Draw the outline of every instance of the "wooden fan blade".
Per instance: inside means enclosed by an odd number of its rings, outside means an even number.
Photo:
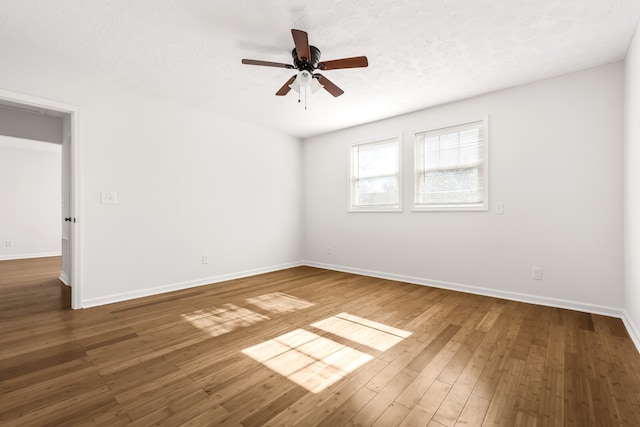
[[[332,95],[335,97],[342,95],[345,92],[325,77],[324,76],[319,74],[314,74],[319,77],[318,78],[319,83],[323,85],[325,90],[326,90]]]
[[[276,93],[277,96],[283,96],[287,94],[291,89],[289,86],[293,83],[297,76],[298,75],[293,75]]]
[[[299,59],[309,61],[311,57],[308,39],[308,35],[305,31],[294,29],[291,30],[296,50],[296,53]]]
[[[275,67],[291,69],[294,69],[294,66],[290,64],[279,63],[266,61],[256,60],[246,59],[242,59],[242,64],[255,65],[264,66]]]
[[[321,62],[318,64],[317,68],[321,70],[325,70],[342,69],[351,68],[368,67],[368,61],[366,56],[359,56],[357,57],[353,57],[340,59]]]

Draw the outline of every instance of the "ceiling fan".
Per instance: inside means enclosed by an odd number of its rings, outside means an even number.
[[[281,63],[248,59],[242,59],[242,64],[276,67],[290,69],[297,69],[298,73],[290,78],[276,93],[277,96],[285,96],[292,88],[300,93],[300,88],[310,88],[314,92],[322,87],[335,97],[342,95],[345,92],[321,74],[313,72],[317,70],[329,70],[364,67],[368,67],[368,61],[366,56],[353,57],[320,62],[321,51],[316,47],[308,44],[308,34],[303,30],[291,29],[295,47],[292,51],[293,65]]]

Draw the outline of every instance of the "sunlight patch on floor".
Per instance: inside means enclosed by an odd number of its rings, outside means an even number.
[[[186,320],[198,328],[207,332],[214,337],[227,333],[241,327],[247,327],[259,322],[270,319],[270,318],[245,308],[237,306],[233,304],[224,304],[221,308],[207,309],[202,309],[180,315]]]
[[[287,313],[307,308],[313,306],[315,304],[300,298],[279,292],[275,292],[246,299],[246,301],[264,310],[274,313]]]
[[[229,303],[219,308],[205,309],[200,309],[189,313],[181,314],[182,318],[214,337],[227,333],[241,327],[247,327],[262,321],[268,320],[271,318],[246,308]],[[275,292],[246,299],[247,302],[273,314],[282,314],[304,309],[315,305],[314,303],[289,295],[279,292]]]
[[[297,384],[314,393],[319,393],[354,370],[371,360],[372,356],[303,329],[299,329],[243,350],[243,353]]]
[[[313,327],[367,346],[376,350],[385,351],[412,334],[406,331],[346,313],[339,314],[312,324],[310,325]]]
[[[374,358],[369,354],[304,329],[297,329],[270,340],[245,349],[242,352],[274,371],[314,393],[319,393]],[[339,314],[312,324],[311,326],[341,337],[355,343],[365,345],[376,350],[385,351],[412,334],[409,332],[346,313]]]

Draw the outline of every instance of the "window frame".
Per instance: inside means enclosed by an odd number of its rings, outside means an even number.
[[[348,145],[348,193],[348,213],[361,212],[403,212],[403,174],[402,170],[403,158],[403,146],[402,133],[398,133],[389,135],[352,143]],[[396,172],[398,187],[398,200],[397,204],[391,205],[354,205],[355,189],[355,181],[353,173],[354,161],[354,148],[359,146],[381,144],[391,140],[395,140],[397,144],[397,174]]]
[[[490,143],[489,132],[489,121],[488,114],[480,117],[474,117],[419,129],[413,131],[413,159],[412,192],[413,200],[411,212],[444,212],[469,211],[476,212],[489,210],[489,147]],[[482,165],[483,189],[483,199],[482,203],[472,205],[458,204],[453,203],[436,205],[431,206],[417,203],[418,177],[423,171],[422,165],[418,165],[419,157],[418,152],[419,148],[418,135],[422,133],[448,129],[449,128],[467,125],[476,122],[482,122],[483,145],[482,149],[483,158]]]

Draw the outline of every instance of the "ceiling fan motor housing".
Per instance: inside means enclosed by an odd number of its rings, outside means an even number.
[[[316,69],[318,65],[320,60],[321,52],[317,47],[309,45],[309,49],[311,58],[308,59],[308,61],[304,61],[297,56],[297,52],[295,48],[292,51],[292,55],[294,64],[296,68],[300,71],[306,70],[312,72]]]

